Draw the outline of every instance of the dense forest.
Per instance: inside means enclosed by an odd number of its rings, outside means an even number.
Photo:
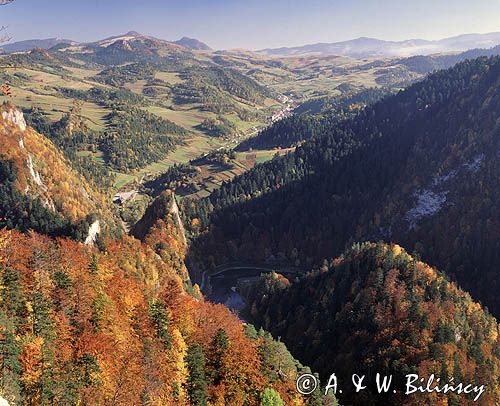
[[[333,113],[322,115],[293,115],[283,119],[261,131],[257,136],[244,141],[238,145],[237,150],[242,151],[256,149],[287,148],[299,145],[304,141],[318,135],[328,133],[341,121],[347,117],[349,113],[343,110],[337,110]]]
[[[110,126],[104,133],[101,145],[106,161],[117,170],[126,172],[146,165],[164,158],[167,153],[173,151],[187,134],[186,130],[170,121],[159,117],[139,108],[123,106],[119,109],[115,109],[109,116]]]
[[[231,69],[225,69],[218,67],[204,67],[202,68],[195,68],[187,70],[185,74],[189,79],[191,81],[200,81],[219,89],[227,92],[232,95],[244,100],[251,102],[260,102],[264,96],[268,96],[269,92],[261,85],[251,78]]]
[[[462,63],[449,70],[437,72],[425,80],[360,112],[356,117],[335,124],[300,147],[294,153],[258,166],[223,186],[205,200],[182,202],[187,219],[198,219],[191,231],[197,238],[192,247],[192,258],[206,264],[230,261],[235,258],[261,260],[278,255],[299,266],[309,266],[333,254],[338,254],[354,241],[381,239],[399,242],[411,251],[417,250],[425,260],[437,265],[497,315],[500,308],[496,293],[499,279],[496,271],[500,263],[498,206],[499,202],[498,133],[500,58],[482,58]],[[209,232],[204,231],[210,222]]]
[[[60,87],[59,91],[66,96],[75,98],[72,108],[56,122],[49,121],[44,113],[35,108],[25,109],[27,123],[39,132],[44,134],[49,138],[60,148],[79,171],[98,185],[108,188],[112,185],[113,177],[110,168],[116,171],[130,171],[141,167],[164,158],[165,154],[174,150],[189,132],[170,121],[159,117],[148,112],[137,106],[143,104],[143,98],[125,89],[114,91],[97,88],[93,88],[87,91],[77,91]],[[81,115],[80,101],[94,101],[112,109],[111,113],[106,117],[108,123],[105,131],[94,131],[89,129]],[[87,151],[92,153],[103,152],[106,165],[100,165],[89,156],[81,155],[81,151]]]
[[[270,337],[245,331],[243,324],[222,305],[214,305],[186,294],[172,264],[160,257],[148,246],[128,237],[118,241],[108,241],[105,252],[85,248],[72,240],[52,240],[37,234],[26,235],[1,230],[0,235],[0,273],[2,287],[0,309],[2,336],[0,343],[2,358],[2,396],[15,404],[208,404],[239,404],[258,405],[263,397],[270,392],[282,403],[299,405],[304,403],[294,389],[293,381],[299,370],[309,371],[292,358],[284,346],[279,348]],[[155,244],[162,244],[162,251],[182,252],[167,230],[164,241],[155,236]]]
[[[338,85],[337,90],[341,91],[341,95],[333,97],[320,97],[307,100],[299,105],[293,112],[297,114],[315,114],[331,112],[342,109],[350,111],[357,110],[372,104],[389,95],[392,92],[387,88],[369,88],[363,89],[353,88],[350,86],[346,86]]]
[[[118,107],[121,105],[126,104],[136,106],[146,106],[149,104],[146,98],[123,87],[111,89],[102,87],[93,87],[87,90],[74,89],[65,87],[57,87],[57,91],[63,96],[71,99],[92,102],[94,102],[105,107]]]
[[[265,128],[255,136],[243,141],[237,146],[236,150],[241,151],[256,149],[287,148],[296,146],[311,138],[332,132],[338,123],[353,117],[362,109],[376,102],[390,94],[389,90],[382,88],[372,88],[361,90],[354,90],[349,88],[342,95],[335,97],[324,97],[307,100],[294,110],[294,114],[281,120]]]
[[[275,274],[266,275],[256,286],[247,289],[250,319],[284,341],[295,355],[307,362],[326,379],[332,372],[336,373],[340,382],[349,382],[352,374],[366,375],[367,390],[359,393],[345,390],[338,398],[342,404],[384,405],[422,404],[422,394],[404,396],[405,374],[414,373],[424,378],[434,374],[445,382],[453,377],[456,382],[472,382],[486,385],[487,389],[477,404],[488,405],[498,404],[500,397],[500,388],[498,382],[500,371],[500,353],[499,326],[497,321],[441,273],[408,254],[397,245],[391,246],[383,244],[365,243],[356,244],[337,259],[324,262],[321,268],[293,283]],[[442,395],[426,394],[426,404],[472,405],[474,397],[455,394]],[[369,385],[380,371],[393,375],[392,387],[398,391],[378,394],[374,385]]]
[[[184,81],[176,84],[171,88],[174,98],[174,102],[180,105],[193,104],[200,104],[203,110],[211,112],[220,116],[224,114],[235,113],[241,120],[249,121],[258,117],[263,113],[244,107],[244,104],[262,103],[267,96],[269,96],[269,91],[250,78],[243,75],[235,70],[216,67],[204,67],[202,68],[188,68],[183,70],[181,76]]]

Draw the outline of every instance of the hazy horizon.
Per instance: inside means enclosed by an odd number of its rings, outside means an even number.
[[[298,1],[276,0],[269,4],[261,0],[249,2],[220,0],[204,1],[199,0],[175,1],[152,0],[144,2],[125,0],[65,2],[61,0],[46,2],[31,0],[17,0],[11,4],[0,7],[0,25],[6,25],[12,42],[33,39],[41,39],[57,37],[82,42],[90,42],[132,31],[172,41],[185,36],[198,39],[215,49],[243,48],[253,50],[268,48],[292,47],[308,44],[338,42],[363,37],[367,37],[390,41],[398,41],[415,39],[436,40],[466,34],[500,32],[500,23],[497,17],[500,13],[500,0],[478,0],[475,4],[462,0],[433,2],[425,0],[405,6],[394,0],[388,0],[382,6],[375,0],[356,1],[338,0],[311,0],[306,5]]]

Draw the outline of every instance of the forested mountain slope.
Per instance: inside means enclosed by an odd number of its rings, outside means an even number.
[[[14,231],[0,230],[0,310],[2,377],[1,395],[12,404],[114,404],[119,405],[142,404],[213,404],[258,405],[263,392],[272,390],[287,404],[305,404],[294,388],[294,379],[303,367],[293,359],[285,348],[264,335],[249,334],[240,320],[222,305],[214,305],[186,293],[174,259],[168,257],[167,251],[178,249],[169,231],[161,241],[156,234],[154,243],[163,245],[155,250],[130,237],[106,242],[105,253],[65,238],[54,240],[35,233],[27,235]]]
[[[310,140],[292,154],[257,167],[214,192],[208,199],[197,202],[185,201],[184,206],[192,232],[201,236],[193,246],[193,258],[220,263],[234,258],[263,260],[273,254],[300,265],[318,263],[321,259],[340,252],[354,241],[380,239],[397,242],[411,250],[417,249],[424,259],[437,265],[497,315],[500,311],[498,297],[500,257],[499,240],[500,175],[499,160],[500,58],[480,59],[462,63],[449,70],[438,72],[421,82],[364,110],[354,118],[340,123],[327,132]],[[209,220],[211,225],[207,234],[202,233]]]
[[[109,196],[98,191],[75,170],[51,141],[27,126],[22,113],[10,104],[5,104],[1,107],[0,124],[0,155],[2,183],[1,188],[2,193],[0,226],[15,227],[23,230],[32,229],[50,235],[68,235],[84,239],[90,224],[98,220],[102,229],[112,229],[117,225],[109,201]]]
[[[480,48],[472,49],[458,54],[440,55],[427,55],[429,56],[420,55],[402,59],[399,62],[414,72],[426,74],[441,69],[447,69],[460,62],[462,62],[468,59],[474,59],[480,57],[485,57],[498,56],[500,53],[500,45],[488,49]]]
[[[499,327],[497,321],[441,273],[409,255],[397,245],[366,243],[355,245],[337,259],[324,263],[320,269],[310,273],[298,282],[291,283],[270,274],[248,293],[252,320],[272,332],[274,336],[280,336],[296,356],[309,363],[325,378],[335,371],[343,393],[339,396],[341,404],[372,405],[412,405],[433,404],[466,405],[472,404],[493,405],[500,401],[500,350]],[[433,374],[444,383],[453,377],[455,382],[485,384],[485,392],[477,403],[472,402],[475,395],[440,394],[434,393],[404,395],[405,375],[412,373],[426,378]],[[376,372],[393,376],[391,391],[378,395],[374,383]],[[365,382],[369,389],[358,393],[347,389],[352,374],[367,375]]]
[[[298,145],[311,138],[332,132],[338,123],[354,116],[363,108],[376,102],[391,93],[386,89],[371,88],[362,91],[352,92],[336,97],[326,97],[309,100],[295,109],[294,114],[279,121],[262,130],[254,137],[248,139],[239,144],[236,150],[243,151],[253,149],[286,148]]]
[[[304,399],[295,390],[294,383],[299,372],[311,372],[291,356],[284,344],[274,341],[270,334],[247,327],[224,306],[206,303],[198,288],[192,285],[184,262],[187,246],[172,193],[164,192],[155,203],[158,209],[140,228],[142,241],[126,235],[117,236],[101,232],[98,243],[93,239],[86,244],[62,236],[84,239],[88,228],[111,228],[115,220],[108,206],[109,197],[95,191],[91,185],[69,165],[68,161],[52,142],[26,125],[22,113],[10,105],[4,105],[0,117],[2,147],[0,165],[0,341],[1,381],[0,396],[13,404],[113,404],[117,405],[140,404],[217,404],[258,405],[265,395],[296,405],[317,405],[313,399]]]

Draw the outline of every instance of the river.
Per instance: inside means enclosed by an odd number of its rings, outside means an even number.
[[[211,288],[211,292],[207,295],[207,299],[214,303],[221,303],[225,305],[230,309],[237,313],[244,309],[246,304],[244,299],[238,292],[236,288],[239,282],[249,282],[257,280],[262,273],[268,273],[274,271],[288,277],[294,277],[299,271],[287,269],[283,270],[278,270],[271,268],[259,266],[254,267],[246,265],[244,266],[231,266],[218,271],[213,275],[209,277],[209,281]]]

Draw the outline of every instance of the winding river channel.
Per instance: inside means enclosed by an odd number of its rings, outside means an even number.
[[[283,275],[288,278],[292,278],[300,274],[300,270],[287,267],[274,267],[265,265],[239,264],[230,264],[220,266],[208,276],[206,276],[208,282],[211,288],[207,296],[208,300],[217,303],[222,303],[232,310],[238,313],[245,307],[245,300],[239,293],[236,288],[240,282],[250,282],[259,278],[261,274],[265,273],[276,272]]]

